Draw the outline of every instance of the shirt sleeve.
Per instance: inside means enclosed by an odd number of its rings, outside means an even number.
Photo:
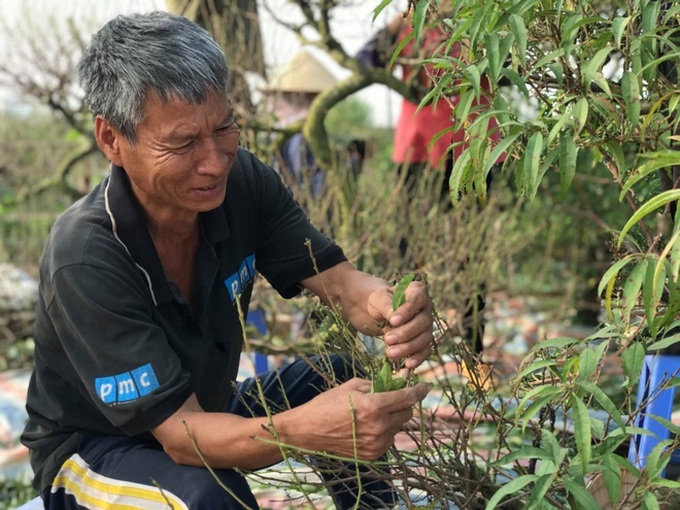
[[[315,227],[273,170],[250,154],[242,154],[241,167],[251,194],[254,198],[257,235],[257,252],[256,259],[257,269],[284,298],[293,297],[301,291],[300,281],[346,260],[344,253],[339,246]]]
[[[170,347],[164,332],[154,319],[154,307],[139,271],[122,255],[118,261],[104,257],[109,263],[68,265],[55,272],[51,284],[53,298],[48,308],[49,322],[55,330],[51,338],[58,339],[53,360],[54,366],[70,385],[84,393],[93,407],[91,419],[95,420],[98,413],[112,425],[130,435],[146,432],[166,419],[187,399],[191,392],[189,374],[182,368],[180,360]],[[81,413],[89,414],[86,409],[81,409]]]

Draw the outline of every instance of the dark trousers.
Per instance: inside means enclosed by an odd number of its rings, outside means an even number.
[[[54,487],[46,489],[42,495],[47,510],[66,510],[126,507],[133,508],[167,508],[200,510],[259,508],[244,475],[236,471],[227,469],[213,470],[223,487],[221,487],[207,468],[178,465],[169,458],[157,442],[121,436],[103,436],[93,435],[85,438],[80,445],[77,453],[66,462],[57,478],[63,480]],[[326,465],[322,459],[316,459],[316,463],[337,508],[390,508],[396,501],[395,492],[388,483],[380,479],[380,473],[361,467],[361,477],[357,479],[357,465],[353,464]],[[261,379],[263,393],[272,412],[300,405],[310,400],[328,387],[325,378],[304,361],[297,361],[281,369],[264,375]],[[234,393],[227,406],[226,412],[248,417],[265,415],[265,409],[258,394],[255,378],[237,384]],[[352,377],[352,367],[343,356],[332,356],[329,362],[316,357],[315,362],[333,370],[337,380],[343,381]],[[359,485],[361,489],[360,501],[356,506]]]

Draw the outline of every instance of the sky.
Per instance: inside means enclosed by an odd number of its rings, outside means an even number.
[[[24,33],[47,33],[59,26],[65,26],[68,18],[77,19],[80,25],[91,27],[93,32],[109,19],[120,13],[165,9],[165,0],[0,0],[0,21],[12,29],[0,31],[0,51],[16,53],[17,45],[26,44],[22,40],[29,37]],[[347,7],[336,9],[332,24],[333,30],[348,53],[354,54],[374,31],[382,27],[403,8],[404,1],[396,0],[373,21],[373,9],[379,5],[380,0],[347,0]],[[300,48],[300,44],[292,33],[277,23],[262,5],[267,4],[272,12],[288,21],[299,20],[299,13],[285,0],[259,0],[265,58],[269,70],[274,71],[281,66]],[[358,96],[372,107],[374,124],[379,125],[393,125],[398,111],[399,96],[380,85],[374,85],[360,92]],[[321,59],[338,78],[343,76],[343,70],[331,58],[321,54]],[[16,102],[16,97],[4,89],[0,94],[0,105]]]

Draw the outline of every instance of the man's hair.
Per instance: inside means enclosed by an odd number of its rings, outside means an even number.
[[[146,14],[120,15],[110,21],[97,32],[78,63],[78,76],[85,93],[85,99],[94,116],[100,116],[107,120],[131,142],[136,142],[136,128],[144,119],[143,105],[153,91],[165,102],[178,98],[190,104],[202,104],[211,93],[225,93],[228,81],[228,67],[224,53],[208,32],[187,18],[160,11]]]

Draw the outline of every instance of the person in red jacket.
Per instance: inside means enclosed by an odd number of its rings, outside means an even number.
[[[411,184],[429,168],[446,172],[442,185],[442,195],[448,197],[449,188],[448,183],[453,164],[469,144],[464,129],[453,130],[453,113],[459,101],[459,96],[453,95],[428,104],[420,104],[404,97],[401,102],[400,111],[394,134],[392,157],[394,163],[406,167],[407,182]],[[464,60],[463,50],[458,42],[445,52],[449,36],[441,23],[433,23],[425,29],[419,42],[412,38],[402,46],[396,60],[401,68],[403,81],[412,88],[415,98],[423,99],[430,90],[439,71],[429,64],[421,65],[423,59],[445,55],[455,62]],[[384,28],[378,31],[357,53],[356,58],[367,67],[385,67],[395,49],[413,30],[409,22],[410,18],[399,14]],[[489,104],[490,81],[483,75],[481,82],[482,94],[477,104]],[[489,125],[489,137],[494,141],[501,139],[495,120],[491,119]],[[502,156],[497,163],[504,161]],[[474,112],[469,118],[474,119]]]
[[[452,205],[449,183],[454,164],[468,146],[468,136],[464,128],[454,129],[454,111],[460,100],[459,96],[454,95],[424,104],[402,97],[399,117],[394,131],[392,161],[407,173],[405,183],[410,197],[414,193],[418,179],[427,176],[429,171],[441,172],[440,198],[448,209]],[[408,16],[398,15],[387,26],[375,33],[355,56],[367,68],[386,67],[395,50],[400,49],[395,61],[401,67],[402,79],[412,90],[415,97],[422,100],[432,88],[439,72],[433,65],[421,63],[426,58],[447,57],[455,63],[465,61],[464,49],[459,42],[452,45],[446,44],[449,38],[443,24],[434,19],[427,25],[418,41],[410,35],[413,29]],[[486,302],[481,292],[463,315],[464,334],[470,341],[475,351],[481,352],[484,322],[481,318]],[[475,106],[489,104],[491,84],[486,76],[482,76],[480,85],[483,92]],[[493,144],[501,139],[496,121],[492,118],[489,123],[489,137]],[[486,183],[489,189],[493,175],[506,157],[502,154],[487,176]],[[408,247],[406,238],[401,238],[399,251],[406,257]],[[468,120],[473,120],[475,115],[473,108]],[[447,13],[432,11],[443,18]]]

